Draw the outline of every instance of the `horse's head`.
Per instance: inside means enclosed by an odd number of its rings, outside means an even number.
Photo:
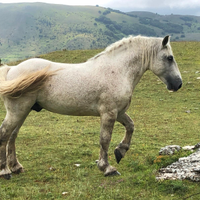
[[[156,59],[155,59],[153,64],[151,67],[151,69],[155,75],[156,74],[167,86],[168,91],[169,90],[176,91],[181,88],[182,84],[182,80],[181,75],[176,62],[174,58],[170,44],[170,38],[171,37],[167,36],[160,42],[159,47],[159,49],[156,55]]]

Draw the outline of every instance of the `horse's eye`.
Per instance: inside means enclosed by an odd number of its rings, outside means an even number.
[[[170,61],[173,61],[173,56],[171,55],[166,58]]]

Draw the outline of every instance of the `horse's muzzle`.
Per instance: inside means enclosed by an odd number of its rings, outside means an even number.
[[[175,91],[179,90],[182,86],[182,79],[178,78],[179,79],[171,80],[173,79],[168,79],[168,80],[167,83],[168,81],[167,88],[168,90]]]
[[[179,90],[182,86],[182,81],[178,88]]]

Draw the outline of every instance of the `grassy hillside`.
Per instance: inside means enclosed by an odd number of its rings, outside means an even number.
[[[166,181],[156,182],[155,177],[158,169],[171,163],[176,160],[181,156],[187,156],[189,152],[182,152],[172,156],[159,157],[158,153],[161,147],[172,144],[176,144],[182,146],[189,145],[193,145],[199,142],[200,113],[199,91],[200,83],[198,78],[200,75],[199,69],[200,63],[200,42],[172,42],[173,51],[183,77],[183,87],[177,92],[172,93],[168,92],[165,85],[161,83],[155,75],[150,72],[146,72],[134,92],[131,105],[128,111],[129,116],[134,120],[135,128],[131,147],[120,164],[116,164],[113,152],[115,148],[122,139],[124,132],[123,127],[118,123],[115,124],[113,135],[109,151],[109,162],[116,167],[122,175],[113,177],[105,177],[97,168],[95,161],[98,157],[99,151],[99,118],[93,117],[77,117],[57,115],[43,110],[39,113],[31,112],[20,131],[17,141],[17,154],[20,161],[25,167],[25,173],[18,175],[14,175],[10,181],[0,179],[0,200],[13,199],[17,200],[28,199],[75,199],[79,200],[90,199],[121,199],[131,200],[135,199],[140,200],[176,200],[185,199],[189,200],[200,199],[200,185],[187,180],[181,181]],[[60,51],[40,56],[40,57],[59,62],[83,62],[101,50],[87,50],[85,51],[77,50],[75,51]],[[0,119],[3,120],[5,115],[5,110],[0,100]],[[75,166],[80,163],[80,167]],[[65,195],[61,194],[66,191]]]
[[[13,4],[13,6],[5,4],[0,4],[0,27],[3,27],[0,32],[0,39],[1,43],[0,48],[0,55],[4,62],[8,60],[25,58],[25,56],[30,57],[44,53],[62,49],[87,49],[105,46],[109,43],[107,38],[103,39],[100,29],[104,27],[101,24],[94,29],[94,18],[98,16],[98,11],[104,8],[88,7],[74,7],[58,5],[38,4]],[[97,34],[100,42],[97,41]]]
[[[172,40],[199,40],[200,26],[200,17],[190,16],[179,16],[175,15],[163,16],[146,12],[138,12],[122,13],[122,12],[97,6],[77,6],[55,5],[40,3],[29,3],[7,4],[0,4],[0,57],[4,63],[9,61],[23,59],[29,57],[34,57],[41,54],[58,50],[66,49],[70,50],[81,49],[96,49],[103,48],[113,42],[129,35],[137,35],[139,34],[149,36],[163,36],[168,34],[172,35]]]

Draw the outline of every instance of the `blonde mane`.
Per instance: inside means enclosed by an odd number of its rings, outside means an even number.
[[[126,38],[124,38],[114,43],[107,47],[104,51],[89,59],[90,60],[94,60],[103,55],[108,54],[115,51],[121,49],[119,48],[127,49],[137,43],[137,45],[142,51],[141,57],[142,61],[142,66],[151,68],[156,55],[159,50],[160,47],[161,49],[161,45],[162,37],[158,43],[158,38],[148,37],[142,36],[138,35],[140,36],[130,36]],[[168,44],[167,47],[168,48],[172,49],[171,48]]]
[[[112,44],[107,47],[106,48],[105,50],[91,58],[88,60],[93,60],[101,56],[102,55],[113,52],[114,51],[122,47],[130,45],[132,42],[138,38],[142,37],[140,36],[135,36],[137,37],[130,36],[126,38],[124,38]]]

